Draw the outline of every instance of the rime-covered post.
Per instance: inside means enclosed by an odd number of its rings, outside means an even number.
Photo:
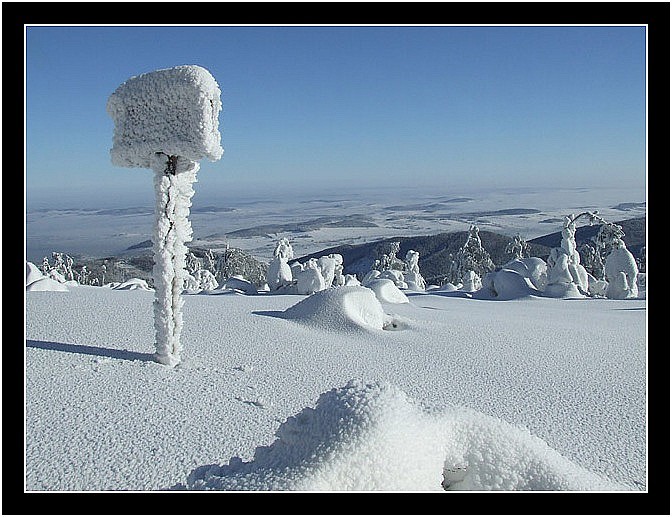
[[[156,361],[173,367],[181,361],[182,299],[187,249],[185,243],[191,240],[192,230],[188,217],[196,174],[200,166],[198,161],[205,158],[216,162],[223,154],[218,127],[218,117],[221,110],[220,89],[210,72],[197,65],[185,65],[151,72],[132,77],[118,87],[108,99],[107,110],[115,124],[111,160],[116,166],[148,168],[154,171],[154,184],[156,197],[153,241],[154,261],[153,276],[155,287],[154,314]]]

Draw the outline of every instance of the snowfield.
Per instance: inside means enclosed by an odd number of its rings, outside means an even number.
[[[312,295],[244,294],[230,290],[184,296],[183,362],[174,369],[154,362],[153,292],[145,289],[117,289],[70,285],[67,292],[27,290],[25,335],[26,471],[25,488],[29,491],[203,490],[394,491],[488,490],[643,491],[647,488],[646,393],[647,300],[559,299],[530,296],[504,301],[473,298],[460,291],[405,292],[408,303],[381,302],[365,287],[334,287]]]

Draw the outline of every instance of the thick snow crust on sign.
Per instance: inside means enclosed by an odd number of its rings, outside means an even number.
[[[301,321],[312,326],[333,330],[357,328],[374,329],[382,330],[392,323],[392,318],[385,313],[380,302],[372,290],[362,286],[341,286],[320,291],[313,294],[284,311],[283,316],[288,319]]]
[[[108,100],[107,109],[115,124],[111,157],[112,163],[117,166],[151,168],[151,158],[157,151],[195,161],[205,158],[215,162],[223,155],[218,127],[218,115],[221,110],[220,89],[215,79],[205,68],[195,65],[184,65],[172,68],[159,70],[132,77],[118,87]]]

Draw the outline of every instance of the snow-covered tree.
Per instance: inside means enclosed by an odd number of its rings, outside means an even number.
[[[426,284],[425,280],[420,273],[419,264],[419,252],[411,249],[407,253],[405,257],[405,265],[404,280],[408,286],[409,289],[423,291],[426,289]]]
[[[274,251],[274,256],[269,265],[267,273],[267,283],[271,291],[276,291],[292,284],[293,280],[292,271],[288,263],[294,256],[293,248],[287,238],[281,238],[278,242]]]
[[[218,127],[218,116],[222,106],[219,86],[209,71],[197,65],[184,65],[151,72],[132,77],[118,87],[109,97],[106,108],[114,123],[113,146],[111,150],[112,163],[117,166],[148,168],[154,172],[155,204],[154,231],[152,237],[154,256],[153,276],[155,289],[154,316],[156,360],[172,367],[181,361],[182,293],[185,275],[186,242],[192,239],[192,229],[188,217],[194,191],[192,187],[200,166],[198,162],[204,158],[215,161],[223,155]]]
[[[296,292],[299,294],[304,294],[309,295],[326,289],[328,285],[322,273],[323,270],[318,259],[310,258],[303,266],[301,270],[296,273]]]
[[[371,268],[381,272],[387,270],[398,270],[402,271],[405,269],[405,265],[403,261],[396,256],[400,249],[400,241],[381,243],[376,250],[376,257]]]
[[[577,216],[571,214],[563,219],[562,236],[560,246],[552,249],[547,260],[548,270],[548,283],[545,291],[548,295],[561,298],[585,296],[589,295],[588,274],[580,262],[580,256],[577,250],[575,237],[576,227],[576,221],[583,216],[588,216],[593,222],[594,213],[585,212]]]
[[[482,280],[480,276],[476,272],[472,270],[467,270],[462,279],[462,290],[468,292],[472,292],[477,291],[482,288]]]
[[[479,233],[479,229],[476,225],[472,225],[469,230],[466,242],[458,251],[452,259],[449,268],[448,282],[455,284],[461,282],[469,271],[473,271],[478,277],[482,277],[489,272],[496,268],[488,252],[483,248]]]
[[[529,257],[530,247],[529,243],[524,240],[520,234],[516,234],[512,239],[507,245],[506,248],[505,253],[510,256],[510,260],[522,259],[528,257]]]
[[[624,242],[619,239],[605,260],[605,275],[608,285],[606,294],[608,298],[621,299],[634,298],[638,298],[638,270],[636,262],[633,255],[628,251]]]

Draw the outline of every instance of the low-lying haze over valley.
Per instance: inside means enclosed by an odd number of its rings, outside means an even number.
[[[563,215],[596,210],[607,220],[615,221],[646,216],[646,193],[644,189],[620,188],[510,188],[451,191],[404,188],[356,189],[312,195],[280,196],[248,194],[232,196],[225,193],[218,197],[208,192],[199,192],[197,184],[190,215],[193,232],[192,246],[216,250],[230,246],[242,249],[263,261],[270,261],[277,239],[288,236],[297,257],[341,244],[359,244],[385,238],[426,235],[465,230],[473,223],[481,229],[512,236],[518,234],[528,240],[560,230]],[[118,256],[144,250],[149,246],[153,224],[153,202],[130,206],[122,196],[116,208],[31,208],[31,200],[27,199],[26,230],[26,259],[38,264],[53,251],[92,257]]]

